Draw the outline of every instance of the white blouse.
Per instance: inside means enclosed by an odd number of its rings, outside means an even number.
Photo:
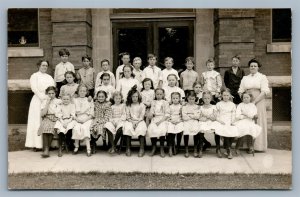
[[[184,99],[185,98],[185,94],[183,90],[180,88],[176,86],[173,87],[167,86],[164,87],[165,93],[165,97],[168,102],[171,103],[171,95],[173,92],[177,92],[180,93],[181,97],[181,99]]]
[[[240,120],[241,119],[249,118],[252,119],[257,113],[257,108],[255,104],[253,103],[244,104],[246,103],[241,103],[237,106],[236,113],[236,119]]]
[[[270,90],[268,84],[268,80],[266,76],[258,72],[257,73],[253,75],[251,74],[248,75],[243,77],[241,81],[240,87],[238,91],[238,93],[242,93],[248,90],[249,89],[259,89],[260,91],[265,93],[266,95],[270,93]]]
[[[45,92],[46,89],[50,86],[55,86],[54,81],[54,79],[49,75],[45,73],[43,73],[39,71],[31,75],[30,80],[30,84],[32,92],[41,100],[48,98],[48,97]]]
[[[116,90],[121,92],[123,96],[124,101],[128,100],[127,99],[127,96],[130,89],[135,85],[137,85],[137,89],[139,90],[139,81],[137,79],[131,78],[122,78],[117,82],[117,86]]]

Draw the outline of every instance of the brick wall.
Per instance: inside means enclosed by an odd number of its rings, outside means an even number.
[[[49,68],[47,73],[52,74],[52,45],[51,47],[52,39],[52,32],[51,13],[51,9],[39,9],[39,46],[44,52],[44,57],[12,57],[8,59],[8,79],[29,79],[31,75],[32,74],[38,70],[36,64],[40,59],[46,59],[50,61],[50,70]]]

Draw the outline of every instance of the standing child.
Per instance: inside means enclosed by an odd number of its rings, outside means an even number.
[[[130,63],[130,54],[128,52],[124,52],[120,54],[122,63],[122,65],[118,66],[118,68],[116,70],[116,83],[117,85],[119,81],[123,76],[124,78],[123,71],[123,67],[126,65],[133,66]]]
[[[144,156],[145,137],[147,129],[147,128],[146,124],[144,120],[145,114],[145,106],[142,102],[142,98],[140,94],[137,89],[137,86],[133,86],[135,87],[132,87],[128,94],[128,97],[126,103],[126,120],[124,127],[124,132],[123,134],[126,139],[126,155],[129,156],[131,155],[130,146],[132,137],[138,137],[140,142],[140,149],[138,154],[138,158]]]
[[[168,80],[168,86],[165,86],[164,91],[165,89],[165,97],[168,102],[171,103],[171,94],[174,92],[179,92],[181,96],[180,97],[180,102],[182,102],[184,100],[185,96],[185,94],[183,90],[177,86],[175,85],[178,83],[178,79],[176,75],[174,74],[169,74],[167,78]]]
[[[193,84],[197,81],[199,81],[199,77],[197,72],[193,70],[193,68],[195,64],[194,58],[192,57],[188,57],[185,59],[185,63],[186,69],[185,71],[181,73],[180,78],[180,84],[182,88],[185,92],[185,93],[189,90],[193,90]]]
[[[169,156],[172,157],[173,155],[173,150],[175,147],[175,137],[176,135],[178,136],[179,134],[181,139],[184,128],[182,120],[182,106],[180,103],[181,98],[181,94],[178,92],[173,92],[171,95],[171,102],[172,100],[170,107],[170,115],[167,136],[169,148]]]
[[[49,86],[46,90],[46,94],[47,94],[49,98],[42,103],[41,107],[41,111],[42,121],[38,131],[38,136],[42,135],[43,139],[43,147],[44,149],[42,155],[43,158],[49,157],[49,148],[51,144],[55,131],[54,128],[56,121],[58,120],[57,113],[59,109],[60,100],[55,98],[56,92],[56,88],[53,86]]]
[[[113,105],[111,106],[112,110],[112,116],[105,126],[107,130],[111,133],[115,135],[114,144],[115,145],[117,145],[118,142],[123,133],[123,128],[126,118],[126,114],[125,105],[121,102],[123,102],[123,97],[121,93],[117,91],[112,95],[112,97],[111,101]]]
[[[142,61],[140,57],[135,57],[133,60],[133,67],[134,65],[133,74],[135,75],[135,79],[137,79],[138,80],[141,85],[144,78],[145,78],[144,75],[143,71],[140,68],[142,64]]]
[[[216,119],[217,111],[216,106],[211,104],[212,97],[211,93],[207,91],[203,93],[203,104],[204,105],[200,106],[200,113],[201,115],[199,121],[200,135],[199,148],[199,152],[198,156],[201,157],[202,157],[202,151],[204,150],[203,141],[205,144],[207,143],[205,137],[204,139],[204,134],[207,133],[214,133],[217,122],[216,124]],[[215,136],[217,146],[219,146],[219,138]]]
[[[197,157],[198,155],[198,149],[197,151],[199,140],[199,130],[198,126],[199,126],[200,110],[199,106],[195,103],[196,98],[196,94],[193,90],[189,90],[188,92],[187,90],[187,103],[186,105],[182,107],[182,115],[184,130],[183,135],[184,135],[185,155],[186,158],[189,157],[188,143],[189,139],[189,135],[192,135],[194,139],[194,156]]]
[[[237,104],[241,103],[241,99],[238,92],[240,84],[242,79],[245,75],[244,70],[240,68],[240,59],[238,56],[234,56],[233,58],[232,56],[232,67],[225,71],[224,78],[224,82],[226,87],[231,90],[231,94],[233,97],[233,101],[236,105]]]
[[[73,152],[73,154],[77,154],[78,153],[79,145],[79,140],[84,140],[86,144],[87,154],[88,158],[89,157],[91,156],[90,139],[90,128],[94,114],[94,103],[88,100],[87,95],[88,97],[88,88],[84,84],[80,84],[78,88],[78,93],[79,97],[74,99],[75,109],[76,109],[75,120],[76,122],[73,131],[72,139],[76,140],[75,141],[75,148]]]
[[[154,155],[156,151],[156,147],[157,139],[158,137],[160,141],[160,155],[161,157],[165,157],[164,146],[164,141],[166,134],[168,130],[168,123],[167,121],[170,115],[169,104],[165,99],[164,101],[164,95],[165,93],[163,89],[159,88],[158,88],[156,89],[155,90],[155,100],[151,103],[151,107],[149,115],[149,117],[151,120],[151,122],[148,128],[148,135],[151,139],[152,146],[152,150],[150,154],[150,157]]]
[[[148,126],[150,124],[149,115],[150,110],[152,101],[154,100],[155,96],[155,94],[152,80],[149,78],[145,78],[142,82],[142,87],[143,85],[141,92],[142,101],[143,103],[146,107],[146,111],[145,115],[146,119],[146,125]]]
[[[163,88],[166,88],[164,87],[168,86],[168,77],[170,74],[174,74],[178,80],[179,80],[179,75],[178,77],[178,72],[174,69],[171,67],[174,65],[174,61],[173,58],[169,57],[166,57],[164,60],[164,64],[166,68],[161,72],[160,84],[159,86]],[[178,81],[177,85],[178,87],[180,82]]]
[[[101,90],[106,92],[106,100],[109,101],[112,95],[115,91],[115,89],[110,83],[110,79],[111,75],[108,73],[103,73],[100,77],[100,79],[102,83],[102,85],[95,88],[95,95],[97,95],[97,92]]]
[[[220,73],[214,70],[215,64],[214,60],[211,58],[206,61],[207,71],[203,72],[201,76],[201,83],[203,87],[203,90],[211,92],[213,98],[212,100],[218,103],[222,85],[222,79]]]
[[[222,93],[222,101],[221,101],[216,104],[217,112],[217,119],[218,123],[216,125],[215,133],[220,136],[224,136],[224,147],[227,151],[228,157],[227,155],[228,160],[233,158],[231,149],[231,145],[233,141],[234,137],[238,137],[238,132],[236,127],[232,125],[235,119],[236,106],[235,105],[232,101],[230,101],[231,96],[230,91],[229,89],[225,89]],[[219,153],[220,149],[219,145],[217,145],[217,151],[219,157],[220,151]]]
[[[66,142],[66,148],[68,152],[68,148],[70,147],[72,142],[68,139],[71,139],[72,134],[72,130],[75,125],[75,106],[71,101],[72,98],[70,94],[65,93],[61,95],[61,97],[62,103],[59,108],[58,115],[57,115],[59,118],[54,127],[56,130],[58,134],[59,140],[58,139],[59,148],[58,153],[58,157],[62,157],[62,146],[63,142]]]
[[[154,87],[155,89],[159,87],[160,88],[159,84],[161,77],[161,70],[160,68],[156,66],[157,58],[154,54],[148,54],[148,61],[149,65],[143,70],[145,78],[150,78],[153,82]]]
[[[79,69],[77,73],[77,79],[79,84],[84,84],[88,89],[89,96],[93,97],[94,95],[94,87],[95,87],[94,83],[95,73],[94,69],[91,64],[92,60],[88,55],[82,57],[83,68]]]
[[[67,94],[71,96],[71,98],[77,97],[76,90],[77,92],[78,86],[80,84],[78,84],[74,82],[76,76],[74,72],[70,71],[67,71],[65,74],[65,78],[67,82],[67,84],[62,86],[60,90],[59,97],[63,97],[61,96]]]
[[[60,93],[60,90],[61,86],[65,84],[65,74],[67,71],[71,71],[75,73],[74,66],[73,64],[68,61],[68,59],[70,55],[70,53],[68,49],[62,48],[64,49],[59,50],[59,55],[61,59],[61,61],[60,63],[56,65],[55,70],[54,76],[54,80],[56,84],[57,92]]]
[[[101,78],[102,74],[106,73],[109,74],[110,78],[109,85],[110,85],[115,88],[116,83],[115,81],[115,77],[113,73],[109,70],[110,66],[110,64],[109,60],[105,59],[104,58],[101,62],[101,65],[102,71],[97,74],[95,84],[95,89],[100,86],[103,84],[101,83],[103,83]]]
[[[246,92],[242,94],[242,100],[244,101],[237,106],[236,115],[236,120],[235,124],[238,130],[239,136],[235,149],[237,154],[239,154],[239,148],[241,144],[241,137],[246,136],[250,136],[250,139],[248,143],[248,149],[249,147],[248,153],[254,155],[254,151],[253,144],[254,139],[259,136],[262,130],[262,129],[259,125],[255,124],[254,119],[257,118],[257,109],[255,104],[251,102],[252,97],[253,96],[249,93]]]
[[[123,68],[123,75],[125,76],[118,81],[116,90],[121,92],[125,100],[127,99],[127,95],[130,89],[135,85],[137,85],[138,89],[140,89],[138,80],[134,78],[133,69],[133,67],[128,65],[125,65]]]
[[[91,142],[92,154],[96,154],[96,143],[100,136],[102,136],[102,138],[105,138],[105,127],[107,122],[111,119],[112,115],[112,110],[110,104],[107,100],[107,95],[105,91],[101,90],[97,92],[96,96],[96,100],[94,104],[94,115],[95,117],[91,125]],[[108,131],[108,137],[109,141],[112,145],[112,149],[111,149],[110,153],[114,153],[115,149],[113,141],[113,135],[112,133]]]

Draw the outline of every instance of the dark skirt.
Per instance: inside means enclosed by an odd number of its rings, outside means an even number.
[[[46,133],[50,134],[54,134],[55,132],[54,128],[55,124],[58,119],[54,114],[49,114],[45,116],[42,121],[38,131],[38,135],[40,136],[42,134]]]

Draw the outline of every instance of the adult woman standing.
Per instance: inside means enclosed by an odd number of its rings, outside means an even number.
[[[35,73],[31,75],[30,79],[30,83],[31,89],[34,94],[34,95],[30,103],[29,111],[28,115],[27,130],[26,136],[25,147],[33,148],[33,150],[40,149],[42,148],[42,136],[38,136],[38,130],[40,125],[41,119],[41,104],[43,100],[47,99],[47,96],[45,92],[46,88],[50,86],[55,86],[54,80],[51,76],[46,73],[47,69],[48,69],[49,63],[47,60],[40,60],[37,64],[38,68],[38,72]]]
[[[261,64],[255,59],[251,59],[248,63],[250,74],[248,75],[243,77],[240,86],[239,91],[238,91],[240,95],[244,92],[248,92],[248,93],[252,94],[253,98],[252,101],[256,106],[258,111],[257,116],[258,116],[257,123],[258,125],[262,127],[262,131],[260,135],[256,138],[254,146],[254,150],[261,151],[266,151],[267,149],[267,115],[265,101],[265,97],[270,91],[269,87],[268,86],[268,81],[266,76],[259,72],[258,71],[261,66]]]

